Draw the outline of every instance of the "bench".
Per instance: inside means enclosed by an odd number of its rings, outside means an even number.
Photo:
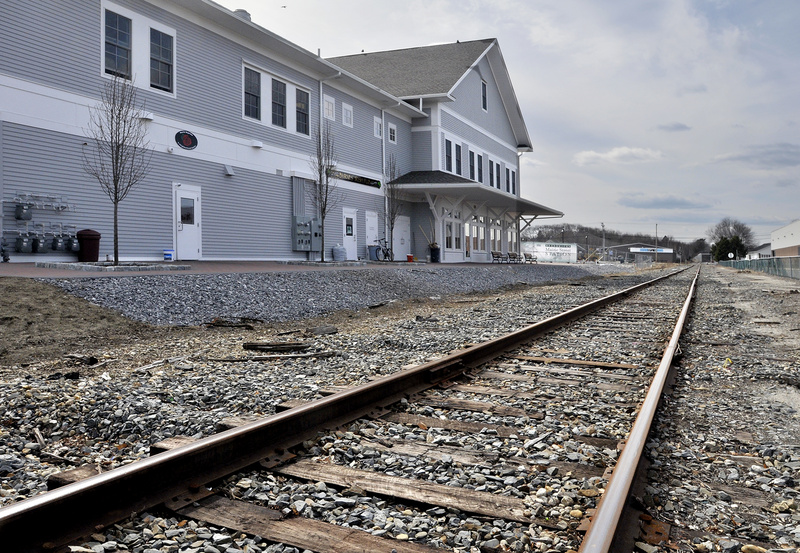
[[[538,264],[538,261],[536,256],[534,256],[530,253],[525,252],[527,253],[524,253],[524,261],[527,263],[534,263]]]
[[[508,262],[508,256],[499,251],[494,251],[494,249],[491,253],[492,259],[492,263],[496,262],[500,263],[504,262]]]
[[[518,263],[522,262],[522,259],[520,255],[516,252],[511,251],[507,253],[508,263]]]

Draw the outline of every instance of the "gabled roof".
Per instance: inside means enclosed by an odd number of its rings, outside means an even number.
[[[406,98],[449,94],[463,76],[484,54],[496,42],[494,38],[473,41],[429,46],[328,58],[330,62],[396,96]]]
[[[523,151],[532,151],[531,142],[514,89],[497,40],[490,38],[479,40],[437,45],[329,58],[328,61],[399,98],[409,101],[422,98],[437,98],[447,101],[454,100],[452,93],[469,71],[483,59],[487,59],[517,142],[517,149]]]

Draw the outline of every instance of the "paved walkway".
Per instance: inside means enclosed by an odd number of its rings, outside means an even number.
[[[323,271],[338,270],[385,269],[412,266],[431,266],[424,263],[404,263],[400,262],[388,263],[375,262],[359,263],[335,263],[315,264],[288,263],[273,261],[191,261],[189,262],[175,262],[175,265],[189,265],[190,269],[177,271],[166,269],[171,263],[153,263],[165,266],[165,270],[133,271],[116,271],[112,272],[36,267],[34,262],[0,263],[0,277],[59,278],[116,277],[157,275],[169,274],[174,275],[189,274],[238,273],[293,271]],[[450,263],[446,264],[436,264],[436,268],[485,266],[491,264],[465,263]]]

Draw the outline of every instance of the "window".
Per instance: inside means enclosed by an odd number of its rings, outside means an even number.
[[[445,169],[450,172],[452,172],[452,141],[445,139]]]
[[[479,182],[483,183],[483,156],[478,154],[477,159],[478,183]]]
[[[506,191],[509,192],[511,191],[510,184],[510,169],[506,167],[505,174]]]
[[[309,135],[309,93],[298,88],[296,91],[296,132],[306,135]]]
[[[512,170],[511,175],[511,192],[512,194],[516,194],[516,172]]]
[[[353,126],[353,106],[343,103],[342,104],[342,121],[345,126],[352,128]]]
[[[389,123],[387,127],[388,127],[388,139],[390,143],[395,144],[397,143],[397,128],[395,124]]]
[[[471,180],[475,180],[475,154],[473,151],[469,151],[469,177]]]
[[[381,118],[377,117],[374,117],[374,136],[378,138],[382,138],[382,122]]]
[[[150,28],[150,86],[154,88],[168,92],[172,92],[173,74],[173,37],[160,31]]]
[[[501,168],[500,163],[495,163],[496,169],[496,173],[495,171],[496,178],[495,185],[497,189],[501,189]]]
[[[105,14],[105,73],[129,79],[131,78],[131,19],[122,16],[106,9]]]
[[[484,80],[481,83],[481,96],[482,108],[484,111],[488,111],[488,105],[487,84]]]
[[[462,153],[462,149],[461,145],[457,144],[455,146],[455,170],[456,174],[461,175],[462,165],[462,159],[461,155]]]
[[[260,73],[249,68],[245,68],[244,83],[244,104],[245,116],[260,120],[261,78]]]
[[[490,186],[494,186],[494,163],[492,160],[488,160],[488,166],[489,170],[488,183]]]
[[[323,102],[323,106],[324,118],[330,120],[335,121],[335,100],[333,97],[325,95]]]
[[[286,129],[286,84],[273,78],[272,80],[272,124]]]

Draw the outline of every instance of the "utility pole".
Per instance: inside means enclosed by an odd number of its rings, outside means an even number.
[[[655,263],[657,263],[658,249],[658,232],[657,228],[658,226],[656,223],[655,228]]]
[[[605,230],[605,226],[603,222],[601,222],[602,234],[602,256],[603,260],[606,260],[606,249]]]

